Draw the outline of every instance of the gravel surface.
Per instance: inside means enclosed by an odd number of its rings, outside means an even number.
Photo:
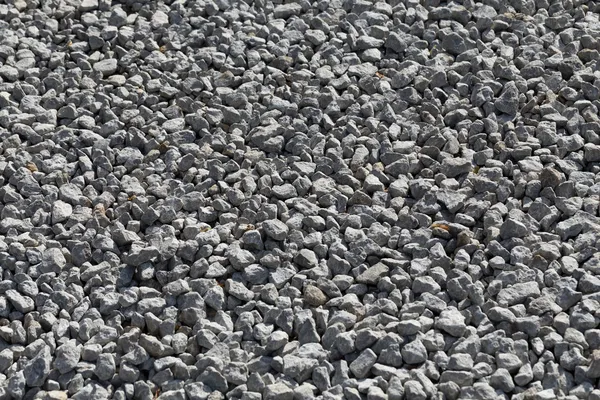
[[[300,0],[288,3],[266,0],[5,0],[0,5],[0,399],[269,400],[600,399],[600,117],[600,3],[580,0],[389,0]]]

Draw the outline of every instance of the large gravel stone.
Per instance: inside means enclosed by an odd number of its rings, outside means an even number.
[[[109,76],[115,73],[117,69],[117,60],[115,59],[106,59],[95,63],[93,68],[95,72],[96,71],[100,73],[105,77]]]

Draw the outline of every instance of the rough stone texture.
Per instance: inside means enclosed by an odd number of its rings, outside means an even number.
[[[292,399],[600,399],[600,278],[600,144],[599,5],[592,1],[320,1],[205,1],[13,0],[0,3],[0,399]]]

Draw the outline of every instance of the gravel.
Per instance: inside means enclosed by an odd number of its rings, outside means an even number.
[[[62,400],[67,399],[238,399],[242,400],[379,399],[600,399],[600,85],[600,6],[593,1],[548,2],[544,0],[484,1],[284,1],[180,0],[143,1],[75,0],[37,1],[14,0],[0,6],[0,399]]]

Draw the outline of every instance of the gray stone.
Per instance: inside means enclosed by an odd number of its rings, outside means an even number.
[[[540,181],[543,187],[549,187],[554,188],[565,181],[564,175],[560,172],[553,168],[544,168],[540,174]]]
[[[191,290],[189,284],[186,280],[182,279],[178,279],[163,286],[161,291],[167,295],[178,296],[185,293],[189,292]]]
[[[52,356],[48,346],[43,346],[39,352],[24,366],[24,373],[27,385],[31,387],[41,387],[45,382],[51,371]]]
[[[200,382],[191,382],[186,384],[184,388],[185,392],[190,399],[208,399],[212,391],[212,389],[206,385]]]
[[[533,380],[533,373],[532,368],[530,364],[524,364],[519,370],[517,374],[513,378],[516,385],[523,387],[525,386]]]
[[[493,387],[507,393],[512,391],[515,387],[513,380],[509,372],[505,369],[499,368],[491,375],[489,383]]]
[[[591,143],[586,143],[584,146],[584,152],[585,160],[589,162],[596,162],[600,161],[600,145]]]
[[[458,353],[450,356],[448,360],[448,369],[452,370],[461,371],[471,371],[474,365],[473,358],[469,354],[465,353]]]
[[[164,122],[162,126],[167,132],[172,133],[180,131],[184,129],[185,125],[185,120],[182,118],[174,118],[176,119],[171,119]]]
[[[95,373],[98,378],[102,381],[110,381],[114,375],[116,371],[116,367],[114,357],[112,354],[100,354],[96,362],[96,366]]]
[[[220,244],[220,237],[218,233],[215,229],[210,229],[205,232],[200,232],[195,238],[195,239],[200,247],[202,246],[209,245],[215,247]],[[233,246],[230,250],[232,251],[235,250]]]
[[[155,337],[145,334],[141,334],[139,341],[139,345],[147,351],[152,357],[159,358],[165,356],[172,352],[170,348],[169,348],[161,342]]]
[[[411,336],[416,334],[421,330],[422,326],[420,322],[416,320],[408,320],[404,321],[400,321],[397,326],[397,331],[400,335],[405,336]]]
[[[263,400],[294,400],[294,392],[291,388],[286,385],[282,383],[274,383],[266,386],[263,392]]]
[[[142,347],[136,344],[131,344],[126,347],[130,350],[120,358],[121,360],[132,365],[138,365],[143,363],[149,359],[149,356],[146,350]]]
[[[71,398],[75,400],[100,400],[110,398],[108,391],[104,387],[99,384],[95,382],[90,382],[74,394]]]
[[[455,308],[449,308],[442,311],[439,317],[435,323],[436,328],[444,331],[455,337],[461,337],[464,333],[466,329],[465,319],[463,315]]]
[[[375,38],[370,36],[365,35],[361,35],[363,36],[359,36],[356,40],[355,45],[356,50],[364,50],[374,48],[378,48],[382,46],[384,42],[383,40]]]
[[[500,228],[500,234],[503,238],[507,239],[514,238],[518,238],[526,236],[530,233],[528,228],[521,222],[511,218],[508,218],[502,225]]]
[[[374,75],[378,70],[377,66],[376,66],[371,63],[360,63],[362,64],[351,65],[348,69],[348,76],[355,76],[360,78]]]
[[[404,388],[402,380],[399,376],[395,375],[390,378],[389,382],[387,394],[389,400],[400,400],[404,399]]]
[[[288,234],[289,229],[286,224],[279,220],[275,219],[264,221],[262,226],[264,231],[267,236],[275,240],[281,241],[286,239]]]
[[[5,370],[11,366],[14,360],[14,355],[13,351],[7,348],[0,351],[0,373],[4,373]]]
[[[511,81],[506,83],[502,92],[500,96],[496,100],[494,104],[497,110],[503,113],[511,115],[516,115],[518,111],[519,103],[519,92],[514,82]]]
[[[522,366],[522,362],[518,355],[509,353],[499,353],[496,357],[496,363],[498,367],[506,370],[510,373],[514,373]]]
[[[287,4],[282,4],[275,7],[273,11],[273,18],[279,18],[286,19],[299,14],[302,9],[301,5],[297,3],[289,3]]]
[[[390,32],[390,33],[385,43],[385,47],[390,49],[397,53],[400,53],[406,50],[407,44],[405,39],[400,32]]]
[[[136,233],[129,230],[123,229],[117,229],[113,231],[111,237],[114,242],[119,246],[124,246],[132,243],[140,239]]]
[[[24,371],[17,371],[6,381],[6,388],[9,395],[16,399],[21,399],[25,394],[26,380],[24,375]]]
[[[410,84],[417,75],[419,71],[419,67],[417,63],[411,64],[397,73],[392,76],[391,84],[393,89],[399,89],[405,87]]]
[[[355,278],[357,282],[369,285],[376,285],[382,277],[387,275],[389,271],[389,267],[382,263],[378,263],[373,266],[369,268]]]
[[[150,246],[143,248],[132,248],[132,252],[128,255],[127,260],[127,264],[134,266],[139,266],[142,264],[155,259],[160,255],[160,251],[154,246]]]
[[[155,11],[151,19],[151,23],[153,28],[156,29],[163,26],[168,26],[169,24],[169,18],[167,14],[162,11]]]
[[[284,374],[290,377],[296,381],[301,383],[311,378],[313,370],[318,366],[318,361],[315,359],[303,358],[291,355],[287,355],[283,357],[283,369]]]
[[[54,364],[55,368],[62,374],[64,374],[70,371],[76,367],[80,359],[81,351],[81,347],[77,345],[75,340],[69,340],[69,341],[60,346],[56,350]]]
[[[15,81],[19,78],[19,73],[17,69],[11,66],[7,65],[4,65],[0,67],[0,76],[4,77],[6,79],[10,82]]]
[[[104,59],[106,60],[99,61],[94,64],[93,69],[98,72],[102,74],[105,77],[112,75],[116,72],[117,68],[117,60],[115,59]]]
[[[220,310],[224,308],[225,302],[225,294],[223,290],[220,286],[214,286],[208,290],[204,296],[204,300],[206,304],[216,310]]]
[[[570,238],[578,235],[583,230],[587,223],[584,216],[578,212],[576,215],[560,222],[556,226],[556,233],[561,236],[561,240],[566,240]]]
[[[43,251],[42,264],[42,269],[47,272],[54,272],[58,273],[65,267],[67,263],[65,257],[62,252],[59,248],[50,248]]]
[[[198,377],[198,381],[203,383],[213,389],[219,391],[223,393],[227,392],[228,388],[228,384],[226,379],[219,371],[212,367],[209,367]]]
[[[251,301],[254,297],[254,293],[246,287],[243,283],[234,281],[229,278],[226,283],[225,288],[230,295],[238,299],[245,301]]]
[[[536,297],[540,296],[540,290],[536,282],[527,282],[525,283],[519,283],[515,284],[510,287],[500,290],[497,296],[497,300],[500,305],[505,306],[511,306],[517,304],[523,303],[527,298]]]
[[[433,294],[440,292],[441,288],[437,282],[432,278],[428,276],[423,276],[421,277],[416,277],[413,282],[412,287],[413,292],[416,295],[427,292]]]
[[[421,383],[415,380],[409,380],[404,383],[404,388],[405,398],[409,399],[422,400],[426,400],[428,396],[427,395]]]
[[[469,173],[473,168],[472,164],[468,160],[459,158],[445,158],[442,162],[440,168],[440,172],[445,175],[449,178],[453,178],[463,174]]]
[[[266,347],[267,351],[274,351],[279,349],[283,347],[288,343],[289,337],[287,333],[283,331],[276,331],[271,333],[267,341]]]
[[[79,7],[80,11],[84,12],[88,12],[97,9],[99,5],[99,0],[82,0]]]
[[[458,55],[465,52],[468,48],[464,38],[457,33],[452,32],[444,36],[442,40],[442,47],[451,54]]]
[[[298,193],[296,189],[293,185],[289,184],[284,184],[282,185],[274,186],[271,190],[272,194],[278,198],[279,199],[285,200],[293,198],[298,196]]]
[[[315,268],[318,264],[318,260],[316,255],[313,250],[305,249],[301,249],[298,253],[294,258],[295,263],[297,263],[300,267],[305,268]]]
[[[401,350],[402,357],[404,361],[408,364],[421,364],[427,360],[427,351],[425,347],[421,341],[417,339],[403,346]]]
[[[354,376],[359,379],[367,377],[370,371],[371,367],[376,363],[377,359],[377,355],[370,349],[366,349],[351,363],[349,367]]]
[[[590,360],[591,358],[591,362],[586,372],[586,376],[589,378],[594,379],[600,378],[600,350],[594,350],[591,355]]]
[[[52,224],[60,223],[69,219],[73,212],[73,209],[71,205],[67,203],[60,200],[58,200],[53,204],[52,211]]]
[[[5,296],[10,302],[16,310],[23,313],[27,313],[35,309],[35,302],[31,298],[21,295],[17,290],[10,289],[5,292]]]
[[[229,261],[234,268],[238,270],[242,270],[249,265],[255,262],[255,258],[253,254],[248,250],[244,250],[238,247],[231,247],[227,252],[228,257]]]

